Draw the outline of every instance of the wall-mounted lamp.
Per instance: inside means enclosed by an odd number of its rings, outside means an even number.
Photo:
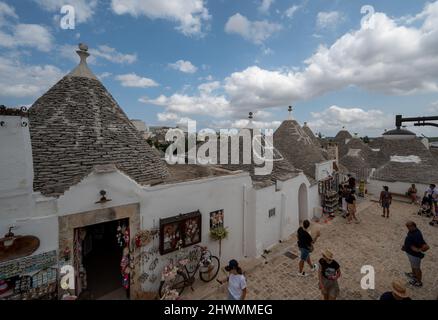
[[[24,121],[23,121],[21,125],[23,127],[27,127],[28,125],[28,123]]]
[[[101,197],[99,201],[96,202],[96,204],[98,203],[103,204],[107,202],[112,201],[111,199],[107,199],[106,196],[106,192],[105,190],[101,190],[100,193]]]

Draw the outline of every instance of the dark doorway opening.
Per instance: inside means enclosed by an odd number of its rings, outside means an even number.
[[[84,297],[95,300],[96,299],[121,300],[129,298],[129,290],[124,289],[122,285],[122,277],[120,268],[120,264],[123,253],[123,247],[120,246],[117,240],[117,227],[122,226],[129,227],[129,219],[123,219],[84,227],[82,230],[86,234],[82,242],[82,262],[86,275],[87,285],[84,292]]]

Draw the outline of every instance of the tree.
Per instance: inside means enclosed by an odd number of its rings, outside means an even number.
[[[219,258],[221,255],[221,244],[222,240],[227,238],[228,236],[228,229],[222,226],[218,226],[220,227],[216,227],[210,230],[210,235],[211,239],[215,241],[219,241]]]

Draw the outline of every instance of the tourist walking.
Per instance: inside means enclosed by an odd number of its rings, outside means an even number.
[[[388,186],[384,186],[383,189],[383,191],[381,192],[379,201],[383,209],[383,212],[382,217],[384,217],[389,218],[390,212],[390,207],[392,203],[392,195],[389,191],[389,187]]]
[[[307,219],[303,222],[303,226],[298,229],[297,234],[298,241],[298,245],[300,252],[299,270],[298,275],[304,277],[308,275],[304,271],[304,267],[305,261],[311,267],[311,271],[315,271],[319,268],[317,264],[312,264],[311,260],[310,255],[313,250],[313,246],[319,237],[319,232],[313,239],[309,232],[310,223]]]
[[[355,192],[356,188],[356,179],[350,174],[348,174],[348,186],[350,190],[354,190]]]
[[[425,197],[427,198],[433,213],[437,205],[438,199],[438,189],[437,189],[435,184],[431,184],[425,193]]]
[[[405,273],[410,279],[409,283],[414,286],[418,287],[422,287],[422,277],[421,264],[422,260],[425,256],[424,252],[426,252],[430,248],[425,241],[421,232],[413,221],[408,221],[406,224],[408,231],[402,250],[406,252],[411,265],[412,273]]]
[[[411,200],[411,202],[412,204],[416,204],[418,202],[417,195],[418,191],[415,184],[412,184],[410,188],[408,190],[408,195]]]
[[[221,284],[228,281],[228,300],[245,300],[247,293],[247,286],[245,277],[242,270],[239,265],[237,260],[232,259],[229,263],[225,268],[225,270],[230,273],[225,281],[216,280]]]
[[[334,259],[333,253],[329,250],[325,250],[322,254],[322,257],[319,261],[320,266],[319,279],[319,287],[323,296],[323,300],[335,300],[338,296],[340,291],[338,281],[341,275],[340,266]]]
[[[356,202],[357,200],[355,194],[355,190],[351,190],[347,197],[346,196],[347,208],[348,215],[347,220],[347,224],[352,224],[350,223],[354,220],[355,223],[357,223],[361,222],[357,219],[356,214],[357,209]]]
[[[389,291],[382,294],[380,298],[381,301],[387,301],[406,300],[412,300],[409,296],[406,287],[402,281],[398,280],[394,280],[392,283],[392,291]]]

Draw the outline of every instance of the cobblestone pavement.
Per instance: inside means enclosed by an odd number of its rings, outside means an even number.
[[[389,220],[381,217],[381,210],[378,203],[367,200],[360,203],[358,216],[362,223],[347,225],[345,219],[339,216],[331,221],[323,221],[313,224],[313,228],[320,230],[321,236],[315,245],[315,249],[312,258],[314,262],[318,262],[322,249],[329,248],[334,254],[336,259],[341,266],[342,276],[339,281],[341,293],[338,299],[358,300],[363,299],[367,300],[379,298],[381,294],[391,288],[391,283],[394,278],[406,279],[403,273],[411,270],[407,257],[401,249],[407,231],[405,224],[407,220],[414,220],[420,229],[431,248],[423,260],[424,288],[415,288],[408,286],[409,293],[413,299],[438,299],[438,228],[428,225],[430,219],[415,215],[418,207],[400,202],[394,202],[391,209],[392,215]],[[303,279],[297,276],[299,258],[292,259],[283,255],[287,250],[299,256],[294,234],[290,240],[278,245],[270,252],[265,261],[246,273],[248,285],[248,299],[263,300],[268,299],[291,300],[313,300],[321,298],[318,283],[317,273],[312,273],[306,265],[305,270],[311,275]],[[370,265],[374,267],[376,276],[375,290],[362,290],[360,284],[362,276],[360,268],[365,265]],[[226,287],[217,285],[214,291],[202,298],[222,300],[226,298]],[[195,294],[190,298],[196,298]]]

